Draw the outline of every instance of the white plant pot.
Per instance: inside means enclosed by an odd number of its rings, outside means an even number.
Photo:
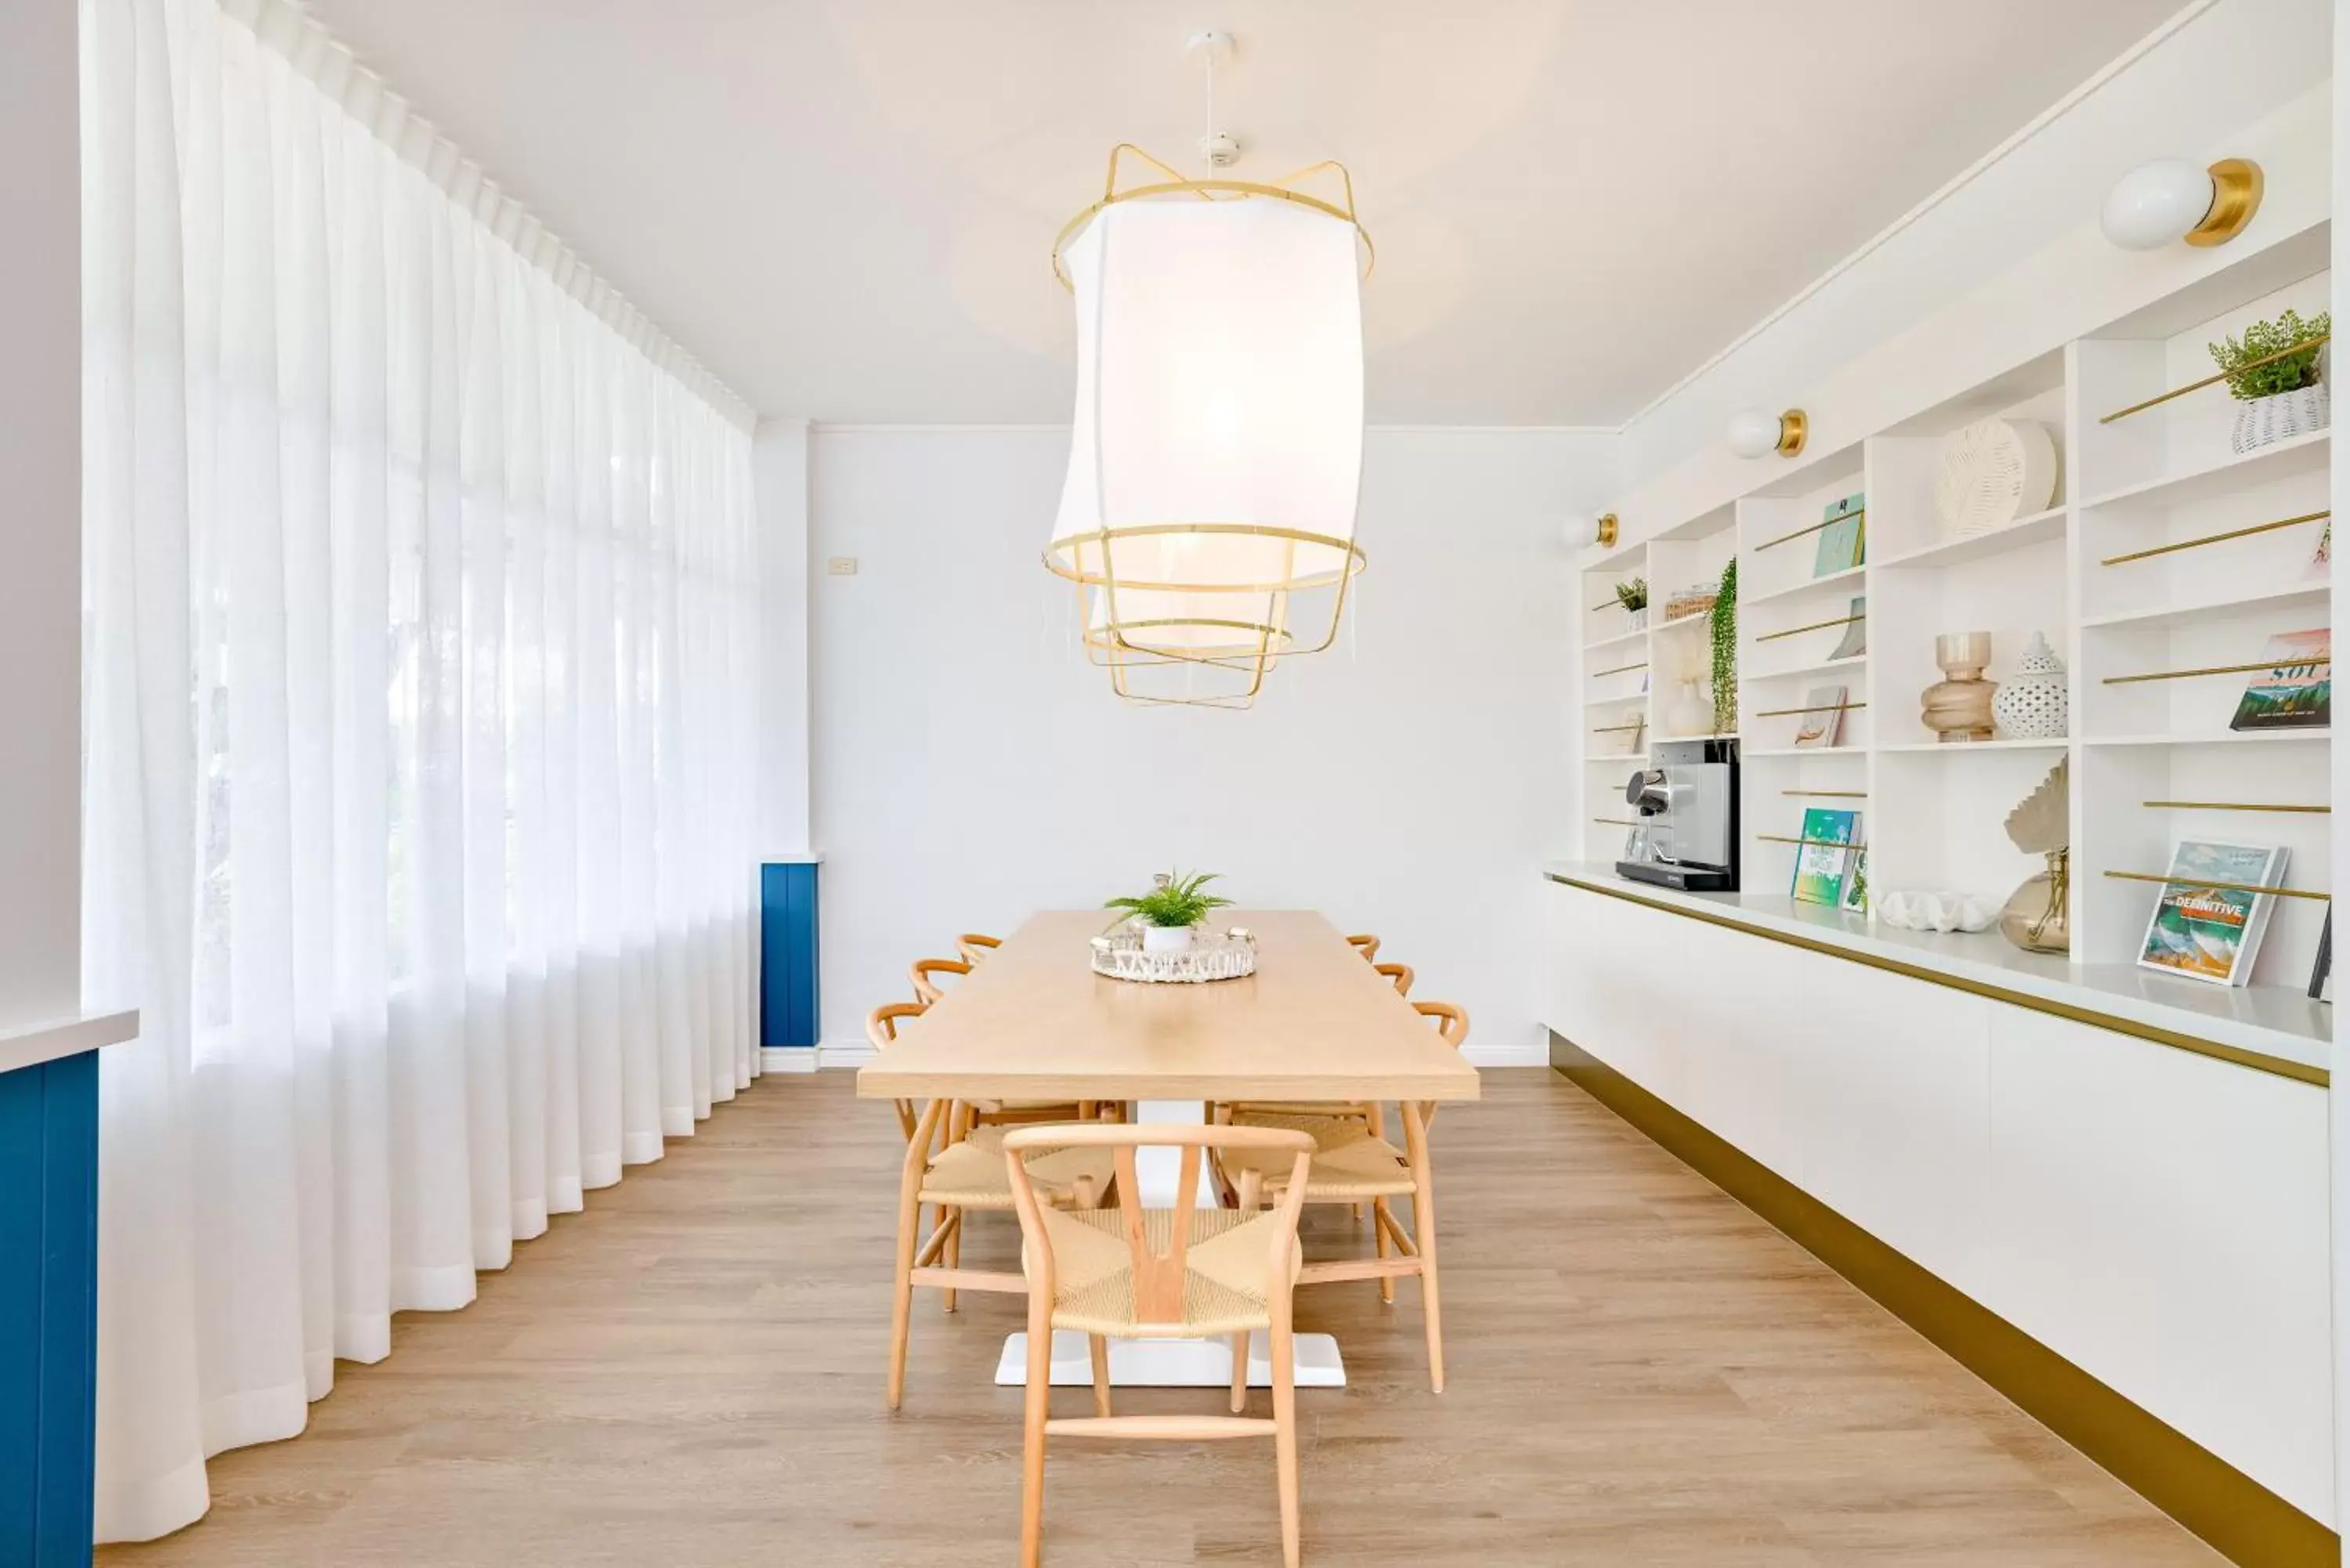
[[[2274,395],[2241,401],[2232,437],[2233,450],[2241,454],[2281,441],[2330,427],[2330,396],[2327,385],[2323,379],[2314,385]]]
[[[1645,631],[1648,628],[1648,611],[1647,606],[1638,609],[1628,611],[1629,631],[1634,632]]]
[[[1171,953],[1188,950],[1193,944],[1196,927],[1170,928],[1146,924],[1143,929],[1143,949],[1148,953]]]

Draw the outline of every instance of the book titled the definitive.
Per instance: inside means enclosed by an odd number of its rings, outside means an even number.
[[[2284,848],[2185,839],[2177,846],[2147,927],[2138,965],[2219,985],[2246,985],[2275,897],[2251,889],[2278,886],[2288,857]]]

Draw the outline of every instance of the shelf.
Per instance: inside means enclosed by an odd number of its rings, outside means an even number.
[[[1866,652],[1839,659],[1791,667],[1782,670],[1742,671],[1740,679],[1745,682],[1822,674],[1865,666],[1869,657]]]
[[[1742,750],[1742,760],[1784,757],[1866,756],[1868,748],[1858,745],[1842,744],[1832,746],[1753,748]]]
[[[1586,706],[1590,707],[1600,707],[1629,702],[1645,702],[1650,693],[1643,690],[1610,697],[1590,697],[1586,699]]]
[[[1585,653],[1593,652],[1647,638],[1648,630],[1644,629],[1627,632],[1583,645]]]
[[[1653,629],[1660,631],[1676,628],[1703,624],[1711,619],[1711,609],[1657,623]]]
[[[1991,533],[1942,542],[1873,563],[1879,567],[1945,567],[2036,545],[2063,536],[2067,508],[2063,504],[2021,518]]]
[[[1742,607],[1783,598],[1863,576],[1867,569],[1867,562],[1823,576],[1812,578],[1789,587],[1741,598]]]
[[[2304,603],[2314,606],[2330,604],[2330,586],[2321,579],[2292,587],[2227,596],[2194,603],[2083,618],[2081,624],[2085,628],[2127,627],[2147,629],[2181,623],[2209,615],[2241,608],[2262,607],[2280,608]]]
[[[2329,728],[2307,728],[2303,729],[2255,732],[2223,732],[2197,735],[2147,734],[2085,738],[2083,744],[2093,746],[2139,747],[2146,746],[2298,742],[2324,742],[2331,740]]]
[[[1711,740],[1731,741],[1740,739],[1737,732],[1716,733],[1699,733],[1674,735],[1659,732],[1651,737],[1654,742],[1708,741]]]
[[[2291,438],[2193,470],[2108,491],[2081,504],[2085,510],[2124,501],[2159,500],[2164,505],[2174,506],[2223,495],[2247,486],[2324,469],[2330,459],[2330,429]]]
[[[1937,754],[2008,751],[2064,751],[2070,746],[2069,737],[2051,739],[1996,739],[1989,741],[1950,742],[1942,742],[1894,743],[1877,746],[1876,750],[1886,753]]]
[[[1585,762],[1586,766],[1646,762],[1648,753],[1645,750],[1640,752],[1586,755]]]

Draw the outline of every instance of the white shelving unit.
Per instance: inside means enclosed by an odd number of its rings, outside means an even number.
[[[1625,838],[1622,782],[1669,732],[1679,682],[1706,676],[1709,645],[1703,618],[1630,634],[1611,600],[1616,581],[1647,577],[1658,613],[1673,588],[1716,576],[1733,549],[1739,558],[1742,886],[1750,901],[1787,888],[1806,805],[1860,809],[1874,889],[1957,888],[2001,899],[2041,865],[2009,843],[2003,819],[2059,761],[2070,758],[2074,969],[2133,964],[2159,888],[2107,872],[2160,873],[2186,836],[2284,846],[2287,887],[2330,895],[2330,734],[2323,730],[2240,733],[2228,729],[2247,675],[2201,672],[2258,662],[2272,635],[2330,626],[2330,587],[2310,563],[2327,514],[2331,432],[2303,435],[2240,455],[2230,445],[2236,404],[2218,384],[2118,420],[2106,416],[2210,373],[2207,344],[2291,306],[2309,317],[2328,307],[2330,225],[2322,224],[1843,449],[1755,463],[1752,492],[1585,563],[1585,857],[1614,861]],[[1992,680],[2005,679],[2036,630],[2069,670],[2072,734],[2064,739],[1940,743],[1921,722],[1919,695],[1939,680],[1937,634],[1990,632]],[[1991,535],[1954,541],[1939,537],[1931,496],[1945,437],[1989,415],[2033,420],[2048,430],[2060,452],[2056,504]],[[2253,972],[2253,986],[2296,997],[2305,988],[2329,902],[2324,898],[2278,898]],[[1866,498],[1866,555],[1861,566],[1814,576],[1819,524],[1829,503],[1859,492]],[[1812,691],[1838,684],[1850,703],[1837,747],[1794,748],[1795,715]],[[1835,658],[1856,598],[1865,602],[1866,650]],[[2280,1009],[2322,1032],[2324,1010]],[[1954,955],[1985,940],[1945,938]],[[2149,985],[2191,985],[2147,973]]]

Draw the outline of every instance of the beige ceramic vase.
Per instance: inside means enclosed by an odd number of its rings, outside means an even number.
[[[1921,694],[1921,720],[1941,742],[1990,740],[1995,732],[1991,708],[1996,684],[1981,678],[1991,659],[1991,635],[1987,632],[1940,635],[1936,640],[1936,659],[1947,679],[1929,687]]]

